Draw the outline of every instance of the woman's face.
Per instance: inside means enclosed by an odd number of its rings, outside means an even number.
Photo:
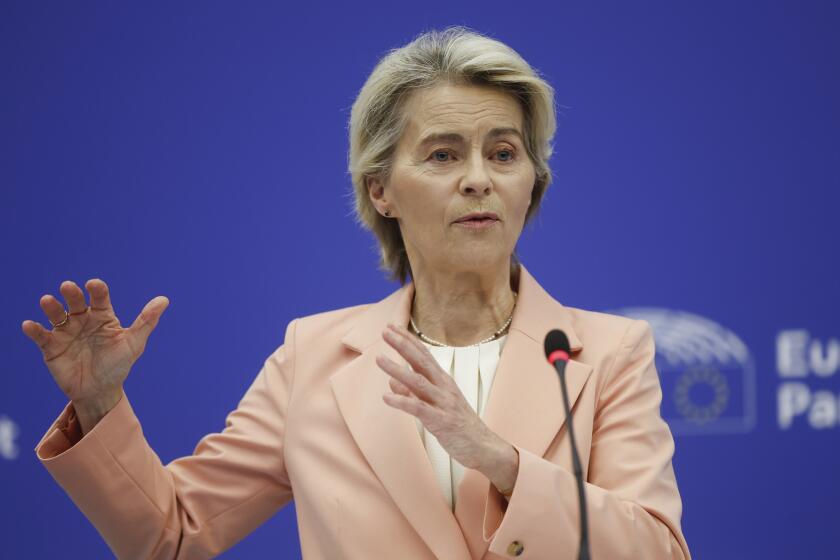
[[[382,214],[387,209],[393,217],[398,219],[412,269],[451,271],[476,270],[494,265],[506,266],[522,230],[536,176],[534,166],[525,150],[522,109],[511,95],[487,87],[459,85],[443,85],[417,92],[410,98],[405,109],[410,119],[397,147],[390,180],[385,186],[375,180],[369,182],[369,196]],[[493,213],[493,218],[479,220],[458,221],[472,213]]]

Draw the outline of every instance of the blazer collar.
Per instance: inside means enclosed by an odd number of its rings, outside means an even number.
[[[380,337],[388,322],[407,326],[414,290],[411,282],[364,311],[341,342],[360,354],[331,375],[330,382],[340,411],[356,443],[390,496],[436,557],[464,560],[483,557],[489,545],[484,532],[497,527],[503,516],[501,497],[479,471],[467,470],[457,490],[454,516],[446,503],[419,435],[414,417],[384,403],[381,396],[390,391],[388,376],[375,364],[376,355],[383,354],[400,363],[406,361]],[[544,357],[543,340],[546,333],[555,327],[566,331],[573,352],[580,351],[582,344],[575,331],[571,313],[543,289],[521,264],[517,304],[483,415],[484,423],[506,441],[541,457],[557,437],[565,420],[559,383],[556,373]],[[571,359],[566,369],[569,398],[572,408],[593,368]]]

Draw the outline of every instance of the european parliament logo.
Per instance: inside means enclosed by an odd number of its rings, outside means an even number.
[[[656,366],[663,394],[660,413],[669,425],[674,435],[744,433],[752,430],[756,423],[756,396],[755,363],[747,347],[735,333],[706,318],[686,312],[661,308],[635,307],[608,311],[615,314],[647,321],[653,329],[656,346]]]

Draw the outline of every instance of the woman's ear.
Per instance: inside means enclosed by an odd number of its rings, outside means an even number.
[[[393,216],[393,210],[391,209],[385,194],[385,187],[381,180],[375,176],[366,176],[365,181],[369,197],[372,203],[378,212],[384,216],[389,217]]]

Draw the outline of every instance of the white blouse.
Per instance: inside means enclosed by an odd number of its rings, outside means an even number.
[[[476,346],[463,347],[437,346],[424,342],[443,370],[454,376],[456,383],[472,408],[482,417],[507,334],[492,341]],[[466,470],[457,460],[452,460],[433,434],[427,431],[419,419],[415,419],[419,432],[440,487],[449,506],[454,512],[457,490]]]

